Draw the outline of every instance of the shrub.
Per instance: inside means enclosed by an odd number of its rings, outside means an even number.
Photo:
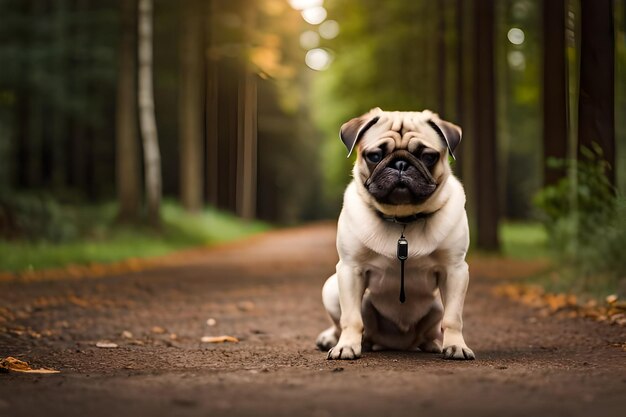
[[[542,213],[542,220],[547,231],[552,252],[561,270],[559,285],[570,290],[596,293],[619,290],[620,282],[626,281],[626,262],[622,251],[626,246],[626,200],[618,195],[615,188],[611,185],[605,174],[610,165],[604,160],[602,152],[597,145],[590,149],[586,148],[581,151],[582,157],[580,161],[554,160],[547,161],[553,167],[566,168],[569,174],[554,185],[546,187],[535,196],[534,203]]]
[[[13,240],[20,239],[35,241],[42,240],[56,242],[65,241],[76,237],[77,233],[76,225],[72,215],[66,211],[52,198],[44,194],[13,194],[5,191],[0,193],[0,238]]]

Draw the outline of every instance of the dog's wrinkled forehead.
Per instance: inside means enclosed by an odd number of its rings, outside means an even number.
[[[412,152],[420,145],[426,146],[441,151],[445,149],[445,145],[442,141],[439,135],[429,122],[433,118],[434,114],[428,110],[420,112],[385,112],[381,111],[378,115],[379,120],[364,133],[359,145],[364,148],[379,146],[384,143],[389,150],[406,149]]]
[[[354,118],[343,124],[340,130],[340,138],[346,147],[349,157],[356,145],[362,148],[371,146],[373,142],[387,141],[388,151],[395,149],[406,149],[412,152],[421,144],[425,146],[439,150],[448,149],[450,156],[454,157],[453,151],[461,141],[462,131],[460,127],[444,120],[440,119],[438,115],[428,110],[417,112],[392,112],[384,111],[379,108],[374,108],[364,115]]]

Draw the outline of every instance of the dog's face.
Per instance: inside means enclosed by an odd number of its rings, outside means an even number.
[[[365,115],[351,120],[341,127],[341,139],[351,153],[355,148],[358,154],[353,176],[363,184],[374,206],[384,213],[391,212],[398,215],[397,207],[405,208],[400,212],[409,212],[426,203],[450,174],[448,155],[452,153],[461,139],[461,129],[457,126],[442,120],[435,114],[427,110],[420,112],[385,112],[379,109],[374,109]]]

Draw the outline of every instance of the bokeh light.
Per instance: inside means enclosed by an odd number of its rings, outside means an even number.
[[[333,39],[339,34],[339,23],[334,20],[327,20],[322,23],[319,27],[319,33],[321,37],[328,40]]]
[[[306,53],[305,60],[306,65],[310,68],[317,71],[322,71],[327,69],[330,65],[332,61],[332,55],[327,50],[320,48],[316,48],[310,50]]]
[[[314,25],[320,24],[325,20],[327,16],[327,12],[325,8],[319,6],[305,9],[301,12],[303,19],[308,23]]]
[[[520,51],[513,51],[509,52],[507,57],[510,67],[517,70],[524,70],[526,67],[526,61],[524,53]]]
[[[509,30],[507,34],[507,37],[510,42],[515,45],[520,45],[524,43],[525,37],[523,30],[514,27]]]
[[[319,7],[323,5],[323,0],[289,0],[289,3],[292,8],[298,10],[302,10],[315,7]]]
[[[319,34],[314,31],[309,30],[304,32],[300,35],[300,43],[301,47],[307,50],[313,49],[319,46],[320,38]]]

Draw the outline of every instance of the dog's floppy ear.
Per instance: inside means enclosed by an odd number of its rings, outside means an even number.
[[[456,159],[453,152],[457,146],[460,142],[462,137],[462,129],[458,126],[452,123],[439,119],[436,115],[427,122],[433,128],[446,143],[448,148],[449,152],[453,159]]]
[[[357,142],[369,128],[378,122],[380,116],[376,114],[381,112],[380,108],[376,108],[359,117],[351,119],[351,120],[343,124],[340,130],[340,137],[348,151],[348,156],[349,158]]]

